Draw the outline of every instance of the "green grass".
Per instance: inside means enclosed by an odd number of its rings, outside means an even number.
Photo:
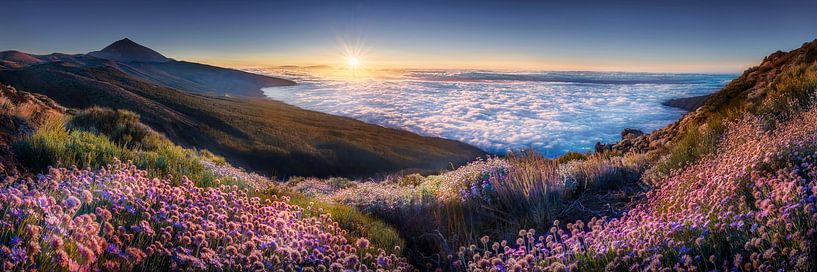
[[[669,174],[672,170],[682,168],[687,165],[696,161],[702,157],[713,152],[716,148],[717,144],[725,130],[723,119],[717,118],[710,118],[707,122],[705,126],[699,126],[695,128],[686,130],[682,135],[678,136],[670,147],[669,154],[655,165],[653,170],[662,175]]]
[[[15,154],[24,167],[33,172],[45,172],[48,166],[62,166],[97,169],[113,162],[114,158],[132,161],[138,168],[147,170],[150,175],[156,177],[170,177],[177,182],[182,176],[186,176],[196,181],[198,186],[212,186],[216,180],[214,174],[202,165],[198,156],[195,151],[180,147],[157,135],[145,136],[142,140],[151,139],[149,145],[136,144],[123,134],[117,134],[124,143],[118,143],[102,133],[93,132],[76,126],[70,130],[65,122],[71,123],[75,120],[61,118],[48,120],[31,135],[14,143],[13,148]],[[125,127],[124,131],[131,130]]]
[[[81,130],[104,135],[114,142],[130,149],[134,149],[155,150],[161,146],[169,144],[169,140],[155,132],[140,122],[140,117],[136,113],[126,110],[119,109],[115,110],[97,107],[92,107],[79,113],[69,120],[67,127],[72,130]]]

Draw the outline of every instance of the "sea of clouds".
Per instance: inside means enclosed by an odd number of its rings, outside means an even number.
[[[478,71],[404,71],[394,76],[350,79],[323,75],[307,70],[264,69],[255,71],[292,79],[300,84],[294,86],[265,88],[264,93],[270,98],[303,108],[352,118],[379,125],[411,131],[422,135],[442,137],[468,143],[495,154],[504,154],[509,151],[532,148],[550,157],[558,156],[568,151],[590,151],[597,141],[615,142],[624,128],[635,128],[648,132],[662,127],[682,116],[685,111],[661,105],[667,99],[709,94],[720,89],[737,75],[574,72],[509,73]]]

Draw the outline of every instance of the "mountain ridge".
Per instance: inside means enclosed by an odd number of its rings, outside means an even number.
[[[63,63],[67,65],[83,66],[106,65],[114,66],[133,77],[158,85],[193,92],[221,96],[265,97],[261,89],[267,87],[296,85],[294,81],[286,79],[251,73],[233,69],[171,59],[151,49],[126,38],[115,42],[98,51],[94,51],[87,54],[71,54],[55,53],[44,55],[36,55],[14,50],[0,52],[0,69],[24,69],[37,65],[53,63]]]

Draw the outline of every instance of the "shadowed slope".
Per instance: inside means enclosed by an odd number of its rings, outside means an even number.
[[[181,145],[211,150],[226,157],[233,163],[267,174],[328,176],[333,175],[358,176],[409,169],[432,171],[464,163],[485,154],[478,149],[456,141],[421,136],[411,133],[369,124],[354,120],[305,110],[279,102],[263,99],[217,97],[184,92],[150,83],[133,77],[119,69],[119,63],[103,62],[98,65],[82,65],[60,62],[37,65],[19,69],[0,70],[0,82],[47,95],[65,106],[79,108],[98,106],[128,109],[141,115],[144,122]]]

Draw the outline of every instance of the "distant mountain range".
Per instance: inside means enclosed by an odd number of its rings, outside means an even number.
[[[128,109],[141,115],[143,122],[183,146],[207,149],[224,156],[234,164],[266,174],[324,176],[360,176],[406,169],[431,171],[465,163],[486,153],[476,148],[456,141],[421,136],[407,132],[364,123],[356,120],[310,111],[263,98],[262,87],[293,85],[293,81],[202,64],[174,60],[128,39],[122,39],[100,50],[85,54],[64,54],[34,55],[17,51],[0,51],[0,83],[11,85],[18,89],[46,95],[66,107],[81,108],[96,106]]]

